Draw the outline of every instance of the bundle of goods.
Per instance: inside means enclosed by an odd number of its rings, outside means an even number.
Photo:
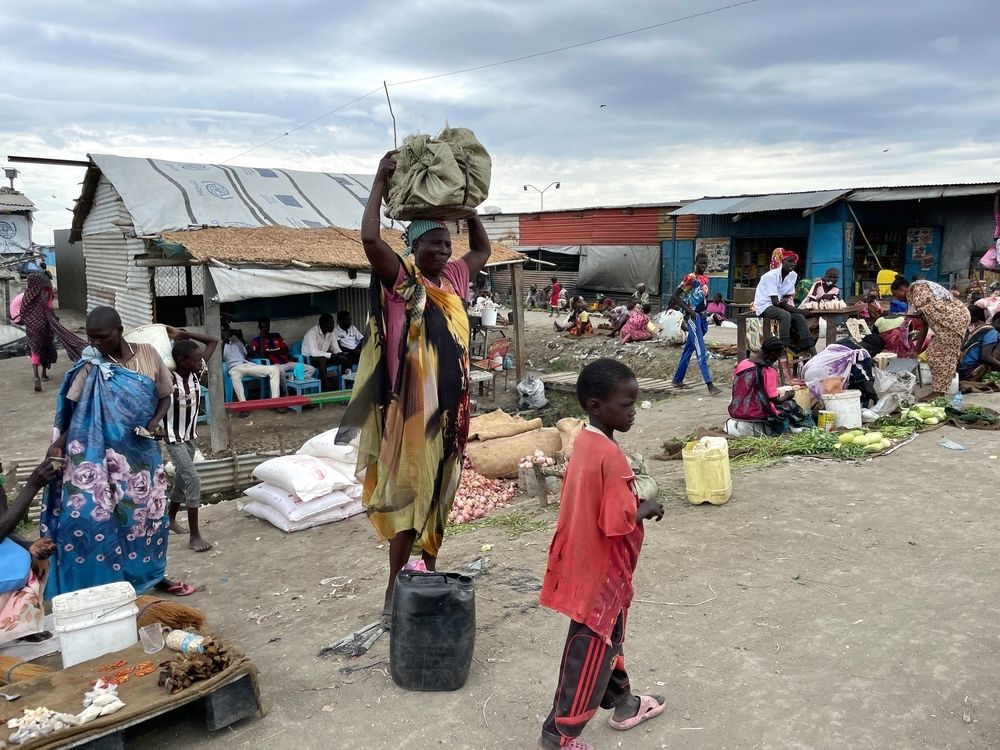
[[[222,643],[210,637],[205,637],[200,644],[200,650],[180,653],[171,660],[160,664],[159,686],[164,687],[172,694],[191,686],[195,682],[207,679],[223,671],[230,665],[232,658],[228,648]]]
[[[446,127],[436,138],[423,134],[406,137],[397,155],[397,165],[387,188],[385,199],[388,217],[403,220],[425,219],[443,221],[464,219],[476,215],[476,209],[488,196],[492,165],[490,156],[470,129]]]
[[[516,491],[515,485],[501,480],[489,479],[469,467],[468,463],[463,471],[453,506],[448,519],[450,524],[460,524],[484,518],[496,509],[508,506],[513,499]]]
[[[539,450],[547,457],[555,458],[562,447],[562,440],[557,428],[543,428],[541,419],[525,420],[498,410],[489,414],[473,418],[470,425],[470,439],[466,448],[466,453],[476,471],[490,479],[518,477],[518,465],[524,456]]]
[[[335,441],[337,430],[333,429],[306,442],[296,455],[283,456],[265,461],[254,470],[253,475],[261,483],[244,491],[248,502],[240,507],[246,513],[266,521],[286,532],[294,532],[352,517],[363,511],[361,498],[362,488],[355,476],[356,449],[348,445],[338,445]]]

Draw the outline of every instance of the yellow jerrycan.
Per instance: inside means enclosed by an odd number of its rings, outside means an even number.
[[[688,442],[684,447],[682,453],[686,491],[690,504],[701,504],[706,502],[716,505],[722,505],[730,499],[732,492],[728,445],[726,438],[706,436],[696,441]]]

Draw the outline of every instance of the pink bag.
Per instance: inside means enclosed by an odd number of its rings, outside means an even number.
[[[988,269],[995,270],[997,269],[997,263],[998,255],[996,246],[991,246],[981,258],[979,262],[984,267]]]

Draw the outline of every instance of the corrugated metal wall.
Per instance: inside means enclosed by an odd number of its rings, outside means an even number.
[[[520,241],[521,246],[542,245],[656,245],[662,238],[661,233],[662,217],[666,210],[662,207],[637,207],[633,208],[605,208],[525,214],[519,215]]]
[[[87,297],[85,263],[82,244],[78,243],[74,244],[69,243],[69,229],[54,230],[54,239],[57,262],[56,266],[57,272],[56,280],[58,291],[58,308],[86,312],[87,307]]]
[[[132,223],[116,189],[102,176],[95,194],[94,203],[83,224],[83,250],[86,266],[88,311],[97,306],[106,305],[114,307],[119,313],[126,328],[148,324],[154,320],[151,269],[137,266],[134,257],[146,252],[144,241],[134,238],[126,238],[122,227],[114,224],[115,220],[127,224]]]
[[[122,232],[122,225],[131,225],[132,221],[122,199],[103,173],[99,180],[95,193],[93,204],[84,222],[82,231],[83,235],[104,233],[115,231]],[[119,221],[119,226],[113,223]]]
[[[660,239],[665,240],[669,240],[674,238],[674,232],[673,223],[676,218],[676,239],[680,240],[697,239],[699,228],[699,217],[696,215],[684,215],[676,217],[669,217],[669,210],[664,210],[661,215],[660,228]]]
[[[504,298],[509,296],[511,289],[511,276],[509,267],[499,267],[490,270],[492,288]],[[550,284],[553,272],[547,269],[535,270],[529,270],[526,265],[523,275],[523,287],[526,295],[531,284],[537,284],[539,290]],[[567,290],[567,294],[571,296],[576,292],[577,272],[559,271],[556,275]]]

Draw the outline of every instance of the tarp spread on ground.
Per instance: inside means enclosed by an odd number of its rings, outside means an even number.
[[[659,285],[661,254],[659,246],[620,245],[622,246],[582,246],[577,286],[581,288],[606,291],[631,293],[639,283],[645,283],[651,296],[659,294]]]
[[[369,288],[370,274],[356,274],[353,279],[347,271],[288,268],[273,269],[254,267],[232,268],[211,267],[211,274],[217,288],[219,301],[223,303],[251,299],[276,297],[298,294],[315,293],[346,288]]]
[[[95,154],[90,157],[120,194],[139,234],[148,234],[206,226],[237,227],[256,227],[278,225],[292,227],[331,227],[358,228],[373,180],[373,176],[207,164],[199,164]]]

